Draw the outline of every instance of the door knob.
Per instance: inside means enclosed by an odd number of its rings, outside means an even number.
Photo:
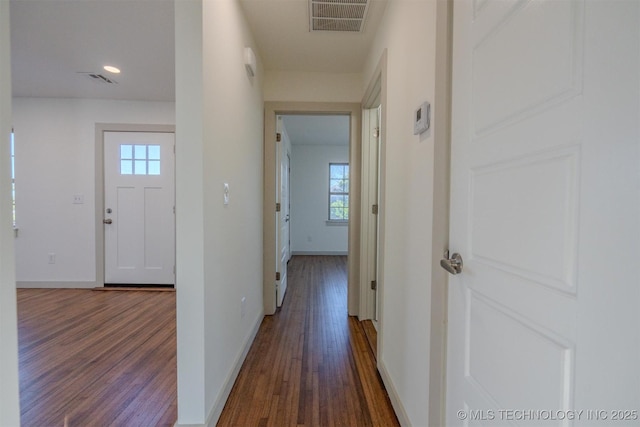
[[[113,220],[112,222],[112,219],[104,219],[103,222],[105,224],[112,224]]]
[[[462,272],[463,264],[462,256],[458,253],[454,253],[450,258],[449,255],[449,251],[446,251],[444,255],[445,258],[440,260],[440,265],[446,270],[450,273],[454,275],[458,274]]]

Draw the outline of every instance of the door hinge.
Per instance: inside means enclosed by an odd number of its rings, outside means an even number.
[[[280,212],[281,210],[281,205],[280,203],[276,203],[276,212]]]
[[[277,142],[281,142],[282,138],[281,133],[277,133],[276,136],[276,140]]]
[[[176,212],[176,208],[177,207],[173,206],[173,211],[174,215]]]
[[[378,138],[380,134],[380,129],[381,128],[378,127],[374,128],[373,134],[374,138]]]
[[[173,273],[175,276],[176,272],[176,267],[174,264],[173,269]]]
[[[371,280],[371,289],[373,290],[377,290],[377,281],[373,280],[372,282]]]
[[[281,276],[280,272],[276,272],[276,281],[280,281],[281,280]]]
[[[373,214],[377,215],[378,213],[378,204],[373,204],[371,209],[372,213]]]

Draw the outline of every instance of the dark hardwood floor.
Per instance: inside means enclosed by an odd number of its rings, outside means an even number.
[[[368,342],[374,355],[374,358],[376,358],[377,352],[377,331],[372,321],[370,320],[365,320],[361,322],[363,327],[364,332]]]
[[[172,426],[177,418],[176,397],[176,343],[175,292],[124,291],[98,292],[90,290],[55,289],[18,289],[18,308],[21,422],[23,427],[128,426]]]
[[[219,421],[218,426],[394,426],[399,425],[375,366],[375,360],[361,324],[347,314],[347,257],[296,256],[289,262],[287,294],[282,309],[273,316],[266,317],[249,352]]]
[[[23,427],[172,426],[177,418],[176,399],[176,368],[175,293],[171,292],[18,289],[18,297],[21,418]],[[346,257],[293,257],[289,267],[289,287],[283,308],[276,315],[265,318],[235,384],[219,421],[218,426],[397,426],[398,422],[376,369],[375,360],[361,324],[347,315]]]

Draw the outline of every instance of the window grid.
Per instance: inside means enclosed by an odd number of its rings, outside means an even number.
[[[120,171],[121,175],[160,175],[160,145],[130,144],[124,144],[120,146]]]
[[[348,221],[349,215],[349,163],[329,163],[329,221]]]

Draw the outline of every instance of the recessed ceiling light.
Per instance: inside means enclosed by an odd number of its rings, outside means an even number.
[[[103,67],[104,69],[105,70],[112,73],[117,74],[121,72],[120,69],[116,68],[117,67],[107,65]]]

